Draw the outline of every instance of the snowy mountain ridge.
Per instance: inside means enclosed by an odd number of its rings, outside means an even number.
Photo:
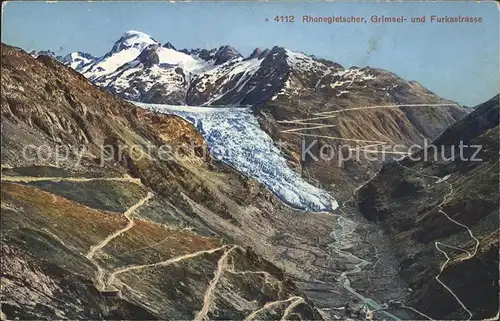
[[[146,47],[152,44],[157,44],[157,41],[150,36],[142,32],[133,30],[129,30],[119,39],[115,42],[110,52],[111,54],[118,53],[123,50],[134,48],[138,49],[140,51]]]
[[[130,30],[116,41],[109,52],[101,57],[95,57],[79,52],[71,53],[63,57],[55,57],[61,62],[81,73],[92,82],[125,99],[147,103],[182,105],[213,105],[244,104],[256,105],[275,97],[281,90],[290,85],[289,77],[292,72],[315,76],[344,70],[343,66],[276,46],[271,49],[262,50],[257,47],[248,57],[244,57],[234,48],[228,45],[212,49],[186,49],[178,50],[169,41],[163,45],[150,36],[140,31]],[[340,75],[340,83],[348,84],[353,81],[352,74],[346,73],[344,78]],[[338,87],[338,94],[341,95],[343,91]]]
[[[171,43],[161,44],[146,34],[136,31],[130,31],[115,42],[111,50],[103,56],[84,62],[72,61],[72,57],[81,59],[82,55],[71,55],[64,63],[82,74],[95,84],[124,99],[153,106],[224,106],[247,105],[253,106],[254,118],[250,118],[243,114],[224,114],[201,122],[213,129],[218,122],[227,129],[233,124],[232,136],[247,135],[253,139],[238,139],[243,149],[249,146],[259,150],[252,140],[282,142],[277,151],[270,149],[259,154],[266,157],[268,162],[274,162],[276,152],[302,172],[303,177],[309,177],[330,189],[336,197],[343,193],[347,194],[360,184],[360,177],[368,178],[377,171],[378,162],[364,162],[348,164],[348,170],[331,160],[314,161],[298,157],[303,136],[291,135],[283,130],[298,126],[283,120],[307,119],[321,113],[361,106],[424,104],[448,104],[449,107],[434,109],[401,108],[350,113],[342,113],[342,117],[322,119],[318,122],[327,126],[306,134],[320,137],[340,137],[338,144],[348,141],[353,149],[362,144],[357,142],[376,141],[412,144],[420,142],[424,139],[434,139],[446,128],[468,112],[461,107],[440,97],[416,82],[403,79],[388,71],[369,67],[353,67],[346,69],[337,63],[276,46],[265,50],[255,49],[249,57],[244,57],[232,46],[224,46],[209,50],[203,49],[179,50]],[[291,188],[282,182],[272,182],[281,188],[274,191],[289,204],[309,204],[300,208],[326,209],[335,207],[324,202],[312,200],[314,193],[303,187],[302,181]],[[249,152],[245,154],[233,153],[234,158],[222,160],[273,189],[268,173],[261,166],[251,167],[257,154]],[[304,201],[285,196],[292,189],[300,191],[310,199]],[[205,137],[212,146],[227,146],[236,142],[228,140],[211,141],[212,137]],[[245,126],[245,121],[258,124],[264,132],[258,135],[253,132],[251,126]],[[288,168],[277,174],[277,180],[286,178]],[[315,154],[326,142],[319,141],[314,150]],[[222,115],[235,120],[228,123]]]

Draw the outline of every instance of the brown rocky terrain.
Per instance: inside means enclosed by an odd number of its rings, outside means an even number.
[[[2,208],[2,315],[10,319],[149,319],[260,318],[267,315],[321,320],[321,315],[304,293],[295,286],[291,275],[269,261],[280,252],[258,253],[246,247],[256,235],[249,231],[236,238],[235,230],[241,231],[245,213],[254,212],[246,220],[266,217],[277,200],[257,184],[220,165],[216,168],[197,154],[180,153],[162,161],[154,151],[167,142],[171,148],[196,142],[203,151],[203,139],[190,124],[175,116],[162,116],[140,110],[94,86],[78,73],[45,56],[34,59],[21,50],[2,44]],[[106,162],[101,166],[101,145],[110,145],[115,155],[106,154]],[[25,146],[48,148],[45,157],[39,157],[33,147],[23,156]],[[254,192],[249,201],[240,191],[253,185]],[[332,217],[325,216],[317,223],[306,217],[299,218],[314,226]],[[113,291],[119,288],[121,295],[104,296],[98,291]],[[149,155],[140,160],[132,156],[146,154],[146,146],[152,146]],[[261,199],[259,208],[250,205],[252,197]],[[71,146],[67,159],[57,152]],[[281,213],[278,221],[294,213],[290,210]],[[216,183],[223,183],[231,192],[223,190]],[[216,229],[225,224],[234,230]],[[242,243],[243,236],[251,240]]]
[[[2,261],[2,312],[9,318],[31,319],[50,318],[129,319],[322,319],[345,318],[344,303],[362,301],[372,308],[391,299],[407,300],[406,304],[431,314],[435,308],[424,309],[424,302],[429,295],[447,306],[447,316],[464,316],[456,308],[456,302],[441,294],[443,288],[424,285],[436,271],[440,258],[431,256],[407,269],[404,259],[411,256],[404,252],[405,232],[397,249],[398,261],[393,256],[394,246],[375,224],[365,222],[351,202],[341,202],[342,217],[332,213],[301,212],[286,206],[264,186],[209,156],[205,142],[194,126],[178,117],[143,110],[93,85],[83,76],[47,56],[34,59],[21,50],[2,44],[2,224],[3,228],[2,250],[7,260]],[[408,82],[391,73],[373,68],[344,68],[332,62],[306,56],[293,56],[282,48],[276,48],[252,55],[262,61],[256,73],[231,75],[232,56],[242,59],[230,49],[220,48],[221,78],[201,92],[202,79],[194,80],[186,92],[174,92],[176,103],[251,104],[260,119],[261,126],[280,146],[306,178],[329,190],[341,201],[345,200],[381,167],[381,161],[346,162],[340,168],[335,161],[300,160],[300,137],[279,131],[300,127],[283,121],[321,116],[315,114],[365,106],[397,104],[451,104],[444,107],[406,107],[338,112],[343,117],[318,119],[313,122],[337,126],[305,132],[314,136],[338,136],[337,141],[322,137],[312,152],[316,152],[322,144],[345,144],[344,139],[364,140],[408,144],[437,137],[445,128],[464,116],[467,110],[441,98],[414,82]],[[403,319],[415,319],[418,315],[400,306],[391,312]],[[485,235],[477,254],[489,252],[485,245],[494,243],[494,234]],[[104,297],[98,291],[121,290],[120,297]],[[368,199],[362,212],[367,217],[376,212]],[[463,261],[450,262],[448,267],[474,263],[476,256]],[[436,197],[434,208],[439,207],[438,195],[446,194],[444,188],[428,197]],[[161,90],[155,92],[159,103],[169,98]],[[144,54],[143,60],[154,65],[156,57]],[[42,158],[35,153],[38,146],[47,146]],[[401,191],[412,190],[412,184],[402,184]],[[425,246],[427,253],[434,250],[430,243]],[[412,206],[395,201],[393,206]],[[238,91],[238,84],[243,80],[244,86]],[[400,261],[405,272],[399,272]],[[432,231],[433,224],[424,225]]]
[[[408,159],[383,166],[379,174],[358,191],[357,200],[360,211],[366,218],[378,222],[393,239],[400,267],[400,274],[413,290],[406,304],[413,306],[434,319],[475,319],[498,318],[499,304],[499,269],[499,223],[498,218],[499,198],[498,194],[499,170],[498,165],[499,143],[499,97],[497,96],[478,107],[469,115],[448,129],[432,143],[439,148],[435,158],[432,146],[414,155],[414,160]],[[471,147],[464,148],[460,158],[460,143]],[[482,147],[478,153],[475,146]]]
[[[259,183],[208,157],[203,139],[193,126],[178,117],[161,115],[139,109],[93,85],[77,72],[44,55],[35,59],[21,50],[2,44],[2,150],[2,252],[2,311],[7,318],[34,319],[63,318],[112,319],[231,319],[292,318],[305,320],[338,317],[343,313],[334,309],[354,299],[340,284],[341,272],[355,268],[357,263],[330,246],[334,240],[331,236],[337,217],[331,213],[307,213],[290,208]],[[375,242],[360,239],[348,247],[359,256],[370,258],[376,254],[380,259],[379,268],[368,268],[350,276],[352,286],[365,295],[381,301],[401,297],[404,286],[384,264],[393,260],[384,237]],[[369,234],[375,226],[365,224],[359,234]],[[37,156],[39,146],[45,147]]]

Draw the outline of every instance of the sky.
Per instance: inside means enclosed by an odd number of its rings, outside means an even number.
[[[3,2],[1,42],[23,48],[28,51],[52,49],[58,55],[80,50],[100,57],[110,50],[114,42],[127,30],[136,30],[145,32],[161,43],[170,42],[178,48],[213,48],[228,44],[238,49],[243,54],[248,56],[255,47],[270,48],[277,45],[337,62],[345,67],[356,66],[369,66],[389,70],[408,80],[415,80],[440,96],[468,106],[473,106],[487,100],[498,93],[500,86],[499,41],[499,8],[494,2],[287,2],[53,2]],[[302,23],[303,15],[320,16],[359,16],[369,20],[372,15],[416,17],[426,16],[427,23],[345,24]],[[442,16],[471,16],[482,17],[483,22],[470,24],[428,22],[431,15]],[[295,23],[275,22],[273,17],[294,15]]]

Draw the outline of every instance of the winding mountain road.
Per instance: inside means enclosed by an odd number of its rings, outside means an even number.
[[[305,300],[301,297],[294,297],[293,301],[290,304],[285,310],[281,319],[281,321],[285,321],[287,316],[288,316],[295,307],[300,304],[305,302]]]
[[[253,312],[244,319],[244,321],[249,321],[254,320],[257,315],[266,310],[268,310],[273,307],[277,305],[278,305],[292,301],[291,305],[298,301],[298,303],[292,306],[292,308],[296,306],[299,303],[303,302],[303,298],[299,296],[293,296],[289,298],[284,300],[272,301],[267,303],[262,307],[259,309]],[[285,314],[283,314],[282,320],[284,320],[285,316]],[[290,308],[287,313],[288,314],[291,310]],[[288,309],[290,306],[286,308]]]
[[[51,181],[52,182],[78,182],[101,181],[111,181],[128,182],[133,183],[138,185],[142,185],[141,180],[137,178],[133,178],[129,176],[117,177],[94,177],[90,178],[80,177],[44,177],[22,176],[17,176],[1,175],[1,181],[8,182],[28,183],[33,182]]]
[[[133,213],[147,201],[152,198],[154,194],[148,191],[148,194],[138,202],[128,209],[124,214],[124,216],[128,221],[127,225],[123,228],[116,231],[107,237],[99,243],[95,245],[91,246],[89,252],[84,256],[89,260],[96,266],[97,270],[96,274],[96,278],[97,286],[98,290],[102,291],[107,287],[103,280],[104,276],[104,271],[100,265],[94,260],[94,255],[108,244],[112,240],[129,230],[135,225],[135,221],[130,218]]]
[[[123,228],[116,231],[107,237],[102,241],[98,244],[91,247],[89,251],[85,256],[87,259],[92,260],[96,252],[100,250],[107,245],[110,241],[124,233],[129,230],[135,225],[135,221],[130,218],[133,213],[147,201],[152,198],[154,194],[148,191],[148,194],[138,202],[128,209],[124,214],[124,216],[128,221],[127,225]]]
[[[199,321],[204,320],[208,312],[213,301],[213,294],[222,274],[224,270],[227,266],[227,259],[229,254],[235,249],[240,247],[235,245],[230,248],[231,249],[226,250],[218,262],[218,267],[215,272],[214,277],[210,282],[209,286],[205,293],[204,297],[203,306],[201,310],[197,314],[194,321]]]
[[[109,276],[106,282],[106,286],[112,285],[115,281],[116,276],[123,273],[131,271],[143,269],[158,266],[165,266],[185,260],[189,259],[205,254],[212,254],[218,251],[224,250],[227,246],[225,245],[220,247],[212,249],[207,250],[203,250],[179,256],[162,261],[157,262],[148,264],[140,265],[133,265],[123,268],[118,269],[112,272]]]
[[[236,245],[224,245],[213,249],[203,250],[178,256],[154,263],[139,265],[133,265],[117,269],[111,272],[105,281],[106,272],[95,259],[94,256],[113,240],[119,236],[124,234],[135,225],[135,221],[131,218],[132,214],[136,211],[155,195],[151,191],[123,213],[124,216],[128,221],[126,226],[117,230],[98,243],[91,246],[85,257],[95,266],[97,270],[95,275],[96,287],[99,291],[103,291],[116,284],[116,277],[123,273],[158,266],[165,266],[200,256],[204,254],[212,254],[219,251],[225,251],[219,260],[213,277],[204,295],[203,304],[202,308],[196,315],[195,320],[199,321],[207,319],[207,315],[213,303],[215,290],[224,272],[227,271],[236,274],[260,274],[264,275],[266,283],[273,283],[269,280],[273,277],[266,271],[235,271],[234,266],[229,267],[227,262],[230,253],[237,248],[242,248]],[[142,185],[140,179],[135,179],[129,176],[119,177],[99,177],[95,178],[75,177],[44,177],[22,176],[14,176],[2,175],[1,182],[24,183],[47,181],[56,182],[77,182],[100,181],[122,181]],[[262,309],[265,309],[280,302],[294,301],[286,308],[283,319],[290,313],[295,306],[304,301],[302,297],[293,297],[287,300],[267,303]],[[150,246],[157,245],[164,241],[160,241]]]
[[[338,110],[315,113],[312,115],[320,116],[325,115],[329,115],[339,113],[356,110],[380,109],[387,108],[413,107],[445,107],[458,106],[458,104],[403,104],[397,105],[399,104],[396,104],[392,105],[385,105],[369,106],[350,108],[340,109]]]
[[[476,255],[480,242],[473,234],[471,230],[468,226],[457,221],[450,217],[443,209],[444,204],[448,201],[448,199],[454,192],[453,185],[447,181],[450,176],[450,174],[443,178],[437,176],[424,174],[419,171],[410,168],[397,162],[401,167],[407,170],[414,172],[423,177],[431,178],[436,180],[436,184],[443,183],[447,184],[449,188],[448,193],[444,196],[442,201],[438,205],[438,211],[454,224],[464,228],[470,236],[475,242],[474,250],[471,253],[469,250],[459,247],[442,243],[443,242],[435,241],[435,249],[446,257],[446,261],[440,266],[440,272],[435,277],[436,281],[442,285],[456,300],[461,307],[469,314],[469,318],[466,320],[471,320],[473,316],[472,313],[452,290],[443,282],[439,278],[448,264],[451,260],[447,252],[441,248],[448,248],[467,253],[467,256],[460,259],[460,261],[465,261],[471,259]]]

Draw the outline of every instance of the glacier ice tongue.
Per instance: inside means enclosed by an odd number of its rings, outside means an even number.
[[[338,207],[336,200],[327,192],[308,183],[296,172],[291,169],[271,138],[261,129],[257,120],[249,108],[216,108],[166,105],[131,102],[140,107],[152,110],[159,113],[172,114],[182,117],[196,126],[205,139],[212,154],[215,158],[224,162],[246,175],[254,178],[272,191],[285,203],[294,208],[307,211],[332,211]]]

